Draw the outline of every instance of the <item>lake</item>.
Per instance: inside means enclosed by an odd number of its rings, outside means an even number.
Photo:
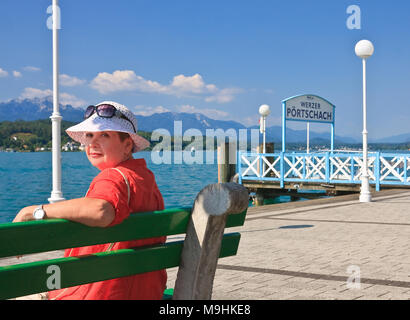
[[[20,153],[10,153],[0,152],[0,223],[11,222],[21,208],[30,205],[48,203],[52,188],[52,152]],[[217,164],[206,165],[190,164],[166,164],[156,165],[151,162],[151,152],[140,152],[135,154],[133,158],[144,158],[149,168],[155,175],[158,186],[164,198],[166,207],[191,206],[197,193],[205,186],[217,182]],[[64,199],[72,199],[84,196],[93,178],[98,174],[99,170],[91,166],[84,152],[62,152],[62,190]]]

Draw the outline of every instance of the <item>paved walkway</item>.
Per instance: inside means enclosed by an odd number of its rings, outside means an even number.
[[[228,230],[243,233],[237,255],[219,260],[214,284],[213,299],[226,299],[230,300],[253,299],[410,299],[410,190],[390,190],[378,193],[372,203],[363,204],[358,202],[358,195],[280,204],[248,209],[247,219],[243,227]],[[168,287],[174,287],[176,268],[168,269]],[[26,255],[18,262],[23,263],[38,259],[38,255]],[[0,259],[0,266],[16,262],[16,258]],[[47,258],[60,257],[61,251],[47,253]]]
[[[214,283],[213,299],[383,299],[410,299],[410,191],[388,191],[377,194],[372,203],[360,204],[356,195],[287,204],[274,205],[249,209],[245,227],[229,229],[241,231],[242,236],[237,256],[220,259]],[[177,269],[168,269],[168,286],[173,287]]]

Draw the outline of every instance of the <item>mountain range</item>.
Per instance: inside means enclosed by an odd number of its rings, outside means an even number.
[[[229,129],[234,129],[237,135],[240,129],[248,129],[248,139],[250,136],[250,129],[259,129],[259,126],[247,127],[238,122],[227,120],[218,120],[212,119],[200,113],[187,113],[167,112],[163,113],[156,113],[148,116],[136,115],[138,123],[138,130],[150,132],[160,128],[166,130],[172,135],[178,135],[178,131],[173,130],[175,121],[182,121],[182,133],[189,129],[194,129],[198,130],[203,134],[209,129],[221,129],[225,131]],[[53,106],[52,97],[40,99],[39,98],[29,99],[15,99],[0,103],[0,121],[10,121],[23,120],[28,121],[49,118],[53,111]],[[84,110],[79,108],[75,108],[70,105],[60,105],[60,112],[64,120],[75,122],[80,122],[83,118]],[[306,143],[306,130],[294,130],[287,127],[287,142],[292,143]],[[410,133],[374,140],[368,142],[375,143],[405,143],[410,141]],[[266,128],[266,137],[267,141],[279,143],[282,137],[282,130],[280,126],[272,126]],[[310,142],[318,144],[321,143],[329,143],[330,139],[330,133],[320,133],[310,130]],[[361,143],[361,140],[350,137],[335,135],[335,143],[343,143],[352,144]]]
[[[41,99],[37,98],[31,99],[15,99],[0,103],[0,121],[13,121],[20,120],[29,121],[49,118],[53,111],[53,104],[52,97]],[[80,121],[83,118],[84,110],[72,107],[71,105],[60,105],[60,112],[64,120],[76,122]]]

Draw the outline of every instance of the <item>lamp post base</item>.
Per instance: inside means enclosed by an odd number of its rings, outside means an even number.
[[[368,202],[372,202],[372,198],[371,193],[361,193],[360,196],[360,202],[364,203]]]
[[[52,197],[48,198],[49,203],[54,203],[62,201],[66,200],[65,199],[64,197],[63,199],[62,192],[58,192],[52,191],[51,196]]]
[[[369,186],[369,182],[368,177],[362,177],[362,181],[361,190],[359,201],[364,203],[366,202],[370,202],[372,201],[372,197]]]

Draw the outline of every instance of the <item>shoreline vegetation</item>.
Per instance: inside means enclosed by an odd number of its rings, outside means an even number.
[[[49,118],[44,120],[25,121],[21,120],[15,121],[6,121],[0,122],[0,152],[46,152],[51,151],[52,143],[52,129]],[[69,127],[76,123],[63,120],[61,124],[61,141],[62,151],[73,152],[83,151],[79,143],[72,141],[65,131]],[[198,150],[216,150],[217,142],[217,137],[211,137],[214,141],[208,142],[206,138],[198,139],[192,137],[191,141],[185,141],[178,138],[179,143],[182,140],[182,150],[186,150],[191,151],[191,144]],[[402,144],[386,143],[369,143],[369,151],[395,150],[400,151],[410,151],[410,141]],[[345,151],[360,150],[362,144],[335,143],[335,150]],[[148,140],[152,144],[144,151],[151,151],[159,143],[163,143],[163,141],[151,141],[151,132],[138,131],[139,134]],[[306,148],[306,143],[288,143],[287,148],[291,151],[300,151],[304,152]],[[322,142],[318,143],[311,141],[311,151],[319,151],[329,149],[330,145]],[[277,151],[281,150],[281,142],[274,142],[274,150]],[[171,137],[171,144],[168,150],[174,150],[174,137]],[[250,142],[247,146],[250,147]],[[209,146],[214,146],[210,149]],[[178,150],[181,150],[179,146]]]

